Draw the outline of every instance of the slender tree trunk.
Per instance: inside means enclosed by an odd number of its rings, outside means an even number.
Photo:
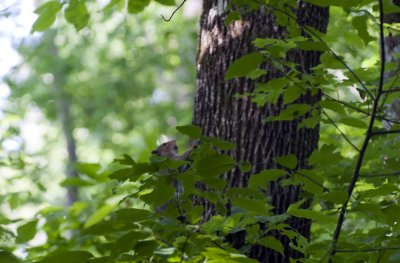
[[[247,78],[242,78],[224,82],[224,76],[228,66],[237,59],[254,50],[252,42],[256,37],[269,37],[282,39],[285,35],[285,30],[277,25],[273,15],[264,7],[247,15],[227,26],[224,25],[225,14],[221,13],[221,2],[227,1],[209,0],[204,0],[200,24],[199,47],[197,61],[197,88],[193,123],[201,127],[205,135],[218,137],[235,143],[237,148],[229,154],[236,160],[247,161],[253,164],[251,172],[245,173],[236,168],[226,175],[230,187],[246,187],[250,176],[262,170],[276,167],[273,158],[289,154],[295,154],[299,162],[298,168],[306,168],[306,159],[317,146],[319,135],[319,128],[312,129],[298,128],[299,121],[269,122],[264,121],[267,116],[278,115],[284,106],[281,101],[276,105],[266,105],[259,109],[249,98],[237,99],[234,95],[253,91],[255,82]],[[271,183],[268,187],[268,193],[275,208],[275,214],[285,213],[290,204],[299,200],[300,191],[298,187],[283,187],[276,183]],[[297,11],[299,25],[311,25],[322,32],[326,31],[328,19],[328,9],[314,6],[300,2]],[[288,240],[279,236],[285,247],[285,259],[278,253],[260,246],[252,246],[249,256],[262,262],[288,262],[290,257],[297,258],[302,256],[297,252],[288,248]],[[290,55],[292,60],[300,64],[303,71],[307,72],[319,63],[319,52],[297,52]],[[309,238],[310,228],[310,221],[296,218],[290,221],[291,226],[303,235]],[[239,248],[243,245],[245,233],[240,233],[228,237],[234,247]],[[266,65],[268,73],[261,81],[266,82],[271,79],[282,77],[271,65]],[[301,97],[298,103],[314,104],[320,99],[320,95],[312,96],[307,94]],[[216,212],[211,204],[205,201],[205,218],[207,219]]]
[[[70,95],[65,92],[63,87],[65,82],[64,79],[67,73],[64,68],[56,67],[53,72],[54,76],[54,81],[53,86],[57,108],[58,117],[61,124],[62,131],[65,139],[67,153],[68,155],[68,159],[66,167],[66,177],[69,178],[78,177],[78,173],[76,170],[75,166],[77,162],[76,145],[75,140],[73,137],[73,118],[71,112],[71,100]],[[67,188],[67,205],[71,205],[78,200],[78,190],[76,186],[71,186]],[[54,44],[52,47],[52,54],[55,59],[59,58],[57,47]],[[52,37],[50,41],[54,41]]]

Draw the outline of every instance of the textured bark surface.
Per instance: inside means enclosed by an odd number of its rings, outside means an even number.
[[[226,175],[230,187],[246,187],[250,176],[262,170],[275,167],[273,158],[289,154],[295,154],[299,161],[299,168],[305,167],[305,160],[317,146],[319,134],[319,129],[298,129],[298,121],[272,122],[263,122],[267,116],[278,115],[284,106],[280,103],[259,108],[248,99],[235,99],[235,94],[254,91],[254,82],[246,78],[236,79],[225,83],[224,76],[228,66],[237,59],[255,49],[251,43],[257,37],[283,38],[286,32],[276,24],[273,16],[264,9],[249,14],[227,26],[223,26],[225,15],[218,12],[218,0],[204,0],[203,11],[200,23],[199,46],[197,62],[197,88],[193,123],[201,127],[205,135],[213,136],[233,142],[237,145],[236,149],[230,153],[235,160],[248,161],[253,164],[252,172],[244,173],[237,168]],[[276,183],[272,183],[267,188],[276,214],[284,213],[290,204],[299,200],[300,190],[296,187],[282,187]],[[298,23],[302,25],[310,25],[325,33],[328,20],[328,9],[300,3],[297,11],[299,19]],[[288,262],[290,257],[296,258],[300,256],[297,252],[289,249],[288,241],[281,237],[285,247],[285,259],[278,253],[260,246],[253,246],[248,254],[261,262]],[[319,52],[294,52],[290,59],[300,64],[305,72],[319,63]],[[309,238],[310,222],[302,219],[296,219],[289,223],[305,236]],[[244,243],[245,233],[239,233],[228,238],[237,249]],[[280,76],[271,66],[266,65],[269,74],[262,79],[263,83]],[[298,102],[312,104],[319,100],[319,96],[304,95]],[[205,203],[206,218],[215,213],[214,208],[209,203]]]

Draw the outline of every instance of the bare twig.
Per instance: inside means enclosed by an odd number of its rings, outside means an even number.
[[[0,11],[0,12],[4,12],[13,7],[14,7],[14,6],[19,4],[19,2],[16,2],[7,7],[1,10]]]
[[[166,19],[162,14],[161,16],[165,22],[167,22],[171,21],[171,20],[175,14],[184,4],[187,0],[183,0],[181,4],[174,10],[168,19]]]
[[[345,215],[347,210],[347,206],[352,195],[357,181],[360,175],[360,172],[364,157],[366,151],[371,137],[373,134],[372,132],[378,109],[380,96],[381,97],[384,83],[385,61],[384,29],[383,27],[384,21],[383,3],[382,0],[379,0],[379,5],[380,21],[379,25],[380,47],[380,54],[381,64],[379,84],[376,96],[374,100],[371,116],[369,124],[364,141],[359,154],[351,181],[348,190],[348,195],[340,210],[338,221],[333,235],[331,247],[327,256],[331,256],[335,255],[337,248],[336,248],[343,224],[345,220]]]

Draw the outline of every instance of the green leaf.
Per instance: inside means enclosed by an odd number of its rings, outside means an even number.
[[[325,144],[319,149],[314,150],[309,158],[309,163],[312,165],[317,165],[321,166],[328,165],[333,165],[337,163],[341,160],[343,159],[343,158],[334,145],[327,145]]]
[[[157,2],[163,5],[172,6],[176,5],[175,0],[154,0]]]
[[[287,88],[284,93],[284,103],[287,104],[294,102],[294,101],[300,97],[303,92],[301,88],[296,86],[292,86],[288,88]]]
[[[360,38],[364,41],[365,45],[366,47],[370,41],[374,40],[374,38],[369,34],[368,29],[368,24],[369,16],[365,15],[360,15],[362,16],[354,16],[352,20],[353,27],[357,30],[357,33]]]
[[[298,48],[302,50],[309,51],[325,51],[329,50],[328,46],[323,42],[306,41],[302,41],[300,42],[296,42]]]
[[[158,243],[154,240],[146,240],[144,241],[139,241],[135,246],[134,250],[137,255],[141,258],[149,256],[152,256],[154,252],[157,248],[158,247]]]
[[[88,176],[91,178],[98,180],[98,174],[101,168],[101,166],[97,163],[77,163],[75,166],[79,172]]]
[[[78,31],[85,27],[88,23],[90,15],[89,14],[85,4],[85,1],[81,0],[71,0],[68,6],[65,11],[65,17],[68,22],[74,25],[75,29]]]
[[[212,137],[205,137],[201,140],[203,140],[206,142],[210,143],[214,146],[222,150],[229,150],[233,149],[236,145],[235,144],[228,141],[227,141],[220,139]]]
[[[238,207],[249,212],[253,212],[260,215],[268,214],[268,211],[272,209],[273,207],[267,204],[265,200],[257,200],[248,198],[238,197],[231,197],[231,201],[233,205]]]
[[[105,215],[106,216],[114,209],[115,205],[108,205],[106,204],[89,217],[84,226],[84,228],[87,228],[99,222],[104,219]]]
[[[288,105],[286,109],[281,112],[278,116],[272,116],[265,119],[268,121],[290,121],[296,119],[301,116],[305,114],[311,110],[311,106],[307,104],[290,104],[292,105]]]
[[[394,192],[397,193],[399,192],[399,188],[397,186],[390,184],[385,184],[375,189],[373,189],[367,190],[361,193],[361,197],[362,199],[367,198],[378,197],[382,197],[386,195],[390,194]]]
[[[364,121],[357,119],[349,117],[345,117],[347,118],[342,118],[340,121],[340,123],[353,127],[366,129],[367,128],[367,124]]]
[[[287,211],[287,214],[298,217],[303,218],[305,218],[322,222],[323,223],[332,223],[336,222],[336,218],[332,216],[328,216],[319,212],[311,210],[306,209],[302,209],[292,208],[292,206],[290,206]]]
[[[241,18],[241,16],[239,12],[235,11],[230,11],[224,21],[224,25],[226,26],[230,24],[234,21],[242,19]]]
[[[263,55],[257,52],[255,52],[246,55],[238,59],[231,64],[227,70],[225,77],[225,80],[229,80],[234,78],[237,77],[243,77],[250,73],[252,71],[258,68],[261,63],[263,62]]]
[[[17,239],[16,239],[18,243],[24,243],[32,239],[33,239],[36,234],[37,230],[37,226],[38,220],[34,220],[18,227],[17,230]]]
[[[56,18],[58,12],[61,10],[62,4],[57,1],[50,1],[45,3],[36,9],[34,12],[39,15],[39,16],[35,22],[32,27],[32,32],[36,31],[40,32],[44,31],[50,27],[54,22]]]
[[[126,252],[127,252],[134,249],[134,247],[136,244],[138,240],[144,239],[149,236],[148,235],[148,234],[141,232],[135,231],[131,231],[123,235],[115,242],[112,250],[111,251],[111,258],[116,259],[121,253]]]
[[[3,263],[20,263],[21,261],[11,253],[7,251],[1,250],[0,251],[0,262]]]
[[[321,197],[321,199],[329,201],[336,204],[342,204],[346,201],[348,196],[348,192],[347,191],[343,189],[338,189],[340,190],[330,191],[328,192],[323,194]]]
[[[111,179],[115,179],[119,181],[125,181],[127,180],[134,175],[135,170],[132,168],[124,168],[126,169],[121,169],[114,172],[109,175],[110,180]]]
[[[275,159],[277,163],[281,165],[290,169],[294,169],[297,165],[297,157],[293,154],[288,155],[279,157],[278,157]]]
[[[139,13],[142,11],[149,5],[150,1],[151,0],[128,0],[128,7],[127,9],[129,13],[134,14]]]
[[[250,172],[252,168],[252,167],[251,163],[245,162],[239,164],[239,169],[243,172]]]
[[[346,115],[346,112],[344,108],[340,103],[330,100],[327,99],[327,100],[320,101],[320,106],[326,109],[332,110],[333,111],[341,115]]]
[[[64,187],[75,186],[81,187],[94,185],[96,183],[88,181],[81,178],[75,177],[71,177],[73,178],[68,178],[62,181],[60,185]]]
[[[262,173],[255,174],[250,177],[249,183],[249,187],[258,189],[258,187],[265,188],[267,187],[268,182],[273,181],[280,177],[284,176],[288,173],[284,170],[278,169],[269,169],[271,170],[267,170],[260,172]]]
[[[213,154],[203,158],[196,162],[195,161],[195,166],[200,176],[205,177],[214,177],[229,171],[234,167],[236,163],[235,162],[230,156],[218,154]]]
[[[84,262],[90,258],[94,257],[93,256],[92,254],[86,251],[63,251],[65,252],[61,252],[51,255],[50,255],[39,261],[35,262],[36,263],[56,263],[54,262],[61,263],[75,263]]]
[[[275,238],[271,236],[268,236],[266,237],[259,240],[258,239],[258,243],[264,246],[265,247],[270,248],[277,251],[282,255],[284,255],[284,248],[281,242]]]
[[[114,212],[116,215],[118,220],[128,220],[133,222],[137,222],[141,221],[148,220],[152,214],[149,210],[132,208],[124,208],[126,209],[121,209]]]
[[[180,133],[188,136],[191,138],[196,139],[200,138],[202,132],[201,128],[195,125],[187,125],[185,126],[177,126],[176,128]]]

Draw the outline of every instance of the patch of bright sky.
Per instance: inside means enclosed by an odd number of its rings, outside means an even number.
[[[31,28],[37,16],[33,13],[34,7],[34,0],[2,0],[0,3],[0,27],[0,48],[1,52],[0,63],[0,111],[4,106],[4,102],[10,94],[9,87],[4,82],[5,75],[16,65],[21,62],[21,58],[16,50],[17,47],[22,40],[30,35]]]

